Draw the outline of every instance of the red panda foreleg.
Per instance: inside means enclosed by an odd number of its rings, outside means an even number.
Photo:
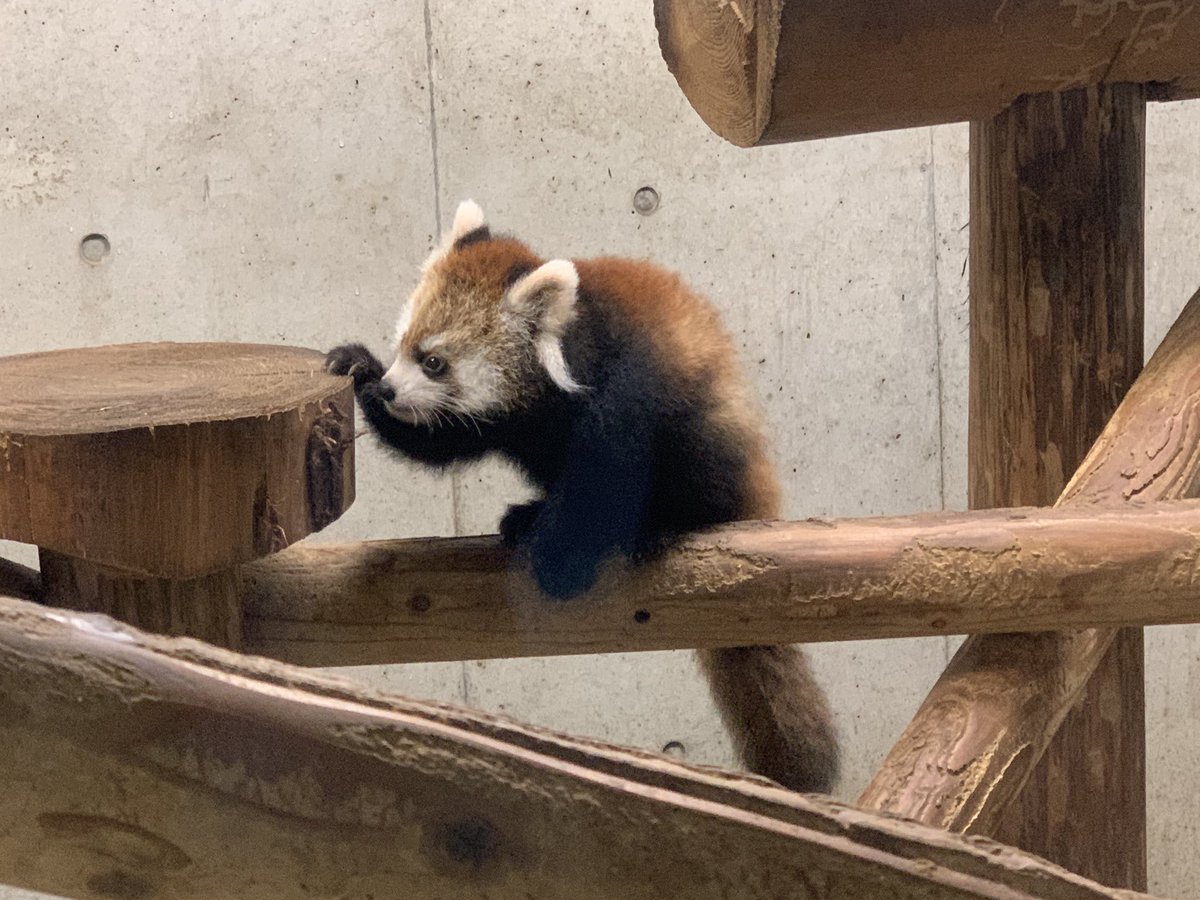
[[[604,393],[592,398],[585,412],[575,421],[563,471],[551,486],[543,503],[537,508],[522,544],[526,546],[538,586],[553,599],[568,599],[593,587],[601,564],[616,553],[630,558],[641,542],[651,490],[653,462],[653,422],[651,414],[639,402],[625,403],[619,380],[600,389]]]

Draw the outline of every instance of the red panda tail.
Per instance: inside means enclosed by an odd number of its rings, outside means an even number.
[[[811,673],[807,657],[798,646],[754,646],[698,651],[700,665],[709,682],[716,705],[746,769],[769,778],[790,789],[802,792],[829,793],[838,775],[839,763],[836,735],[826,697]]]

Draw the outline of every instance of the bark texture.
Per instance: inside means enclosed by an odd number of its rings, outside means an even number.
[[[689,101],[713,132],[742,147],[934,124],[992,118],[1022,95],[1062,91],[1105,83],[1144,84],[1154,99],[1182,99],[1200,95],[1200,10],[1184,0],[1144,3],[1038,0],[1019,3],[996,0],[901,0],[884,5],[870,0],[654,0],[655,16],[663,58]]]
[[[1136,85],[1116,86],[1024,98],[996,119],[972,125],[972,303],[970,487],[972,507],[1058,501],[1072,510],[1129,499],[1158,500],[1190,495],[1197,473],[1197,432],[1179,428],[1194,417],[1200,394],[1200,295],[1196,296],[1106,427],[1104,423],[1138,373],[1142,359],[1143,299],[1144,94]],[[1145,885],[1144,702],[1140,631],[1087,630],[1025,636],[976,636],[964,644],[860,800],[870,808],[885,809],[955,829],[1001,834],[1107,884]],[[1003,812],[1029,783],[1018,812],[1002,826]],[[1066,475],[1080,466],[1065,492]],[[1082,454],[1104,428],[1085,460]]]
[[[864,519],[738,524],[697,536],[652,568],[633,573],[570,604],[548,603],[514,590],[505,573],[507,557],[494,538],[427,539],[297,547],[242,567],[248,651],[291,662],[324,666],[830,641],[1131,624],[1200,622],[1200,505],[1189,501],[1176,504],[1128,504],[1121,508],[1018,509]]]
[[[642,898],[971,898],[1077,900],[1127,897],[1009,848],[781,791],[762,780],[680,765],[660,757],[574,739],[459,710],[377,695],[346,682],[224,652],[194,642],[154,638],[99,616],[56,611],[0,598],[0,822],[0,881],[75,897],[256,898],[333,897]]]

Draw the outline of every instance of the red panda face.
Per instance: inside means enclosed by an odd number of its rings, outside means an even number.
[[[572,262],[558,259],[544,264],[522,243],[508,238],[491,239],[478,206],[469,201],[460,205],[452,228],[424,264],[421,281],[400,314],[395,339],[396,360],[383,378],[396,391],[391,412],[402,420],[431,425],[454,418],[488,421],[527,405],[551,383],[565,390],[578,390],[562,358],[562,332],[574,317],[578,277]]]

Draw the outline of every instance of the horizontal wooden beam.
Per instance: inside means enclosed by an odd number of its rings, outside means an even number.
[[[1080,697],[1117,633],[1110,629],[1090,629],[1033,635],[983,635],[966,641],[919,709],[858,802],[866,808],[885,810],[945,828],[991,834],[1009,803],[1018,795],[1069,711]],[[1078,510],[1140,501],[1174,501],[1200,495],[1200,291],[1191,300],[1132,387],[1058,501]],[[1200,581],[1200,572],[1192,569],[1185,578]]]
[[[992,117],[1021,95],[1109,83],[1127,82],[1150,85],[1154,99],[1182,99],[1200,95],[1200,10],[1187,2],[1131,3],[1040,0],[1018,3],[997,0],[893,0],[883,9],[877,0],[653,0],[662,54],[690,103],[714,132],[742,147]]]
[[[1080,510],[1021,509],[864,519],[737,525],[716,530],[686,543],[663,561],[570,603],[552,603],[520,591],[506,574],[507,555],[493,538],[394,541],[295,547],[242,568],[248,651],[296,663],[325,666],[824,641],[1128,624],[1200,622],[1200,502]]]
[[[1141,897],[1097,885],[1015,850],[789,793],[760,780],[685,766],[664,758],[526,728],[473,713],[373,694],[346,682],[180,640],[148,636],[99,615],[67,613],[0,598],[0,845],[0,882],[76,897],[270,898],[371,896],[527,898],[793,897],[998,898],[1068,900]]]

